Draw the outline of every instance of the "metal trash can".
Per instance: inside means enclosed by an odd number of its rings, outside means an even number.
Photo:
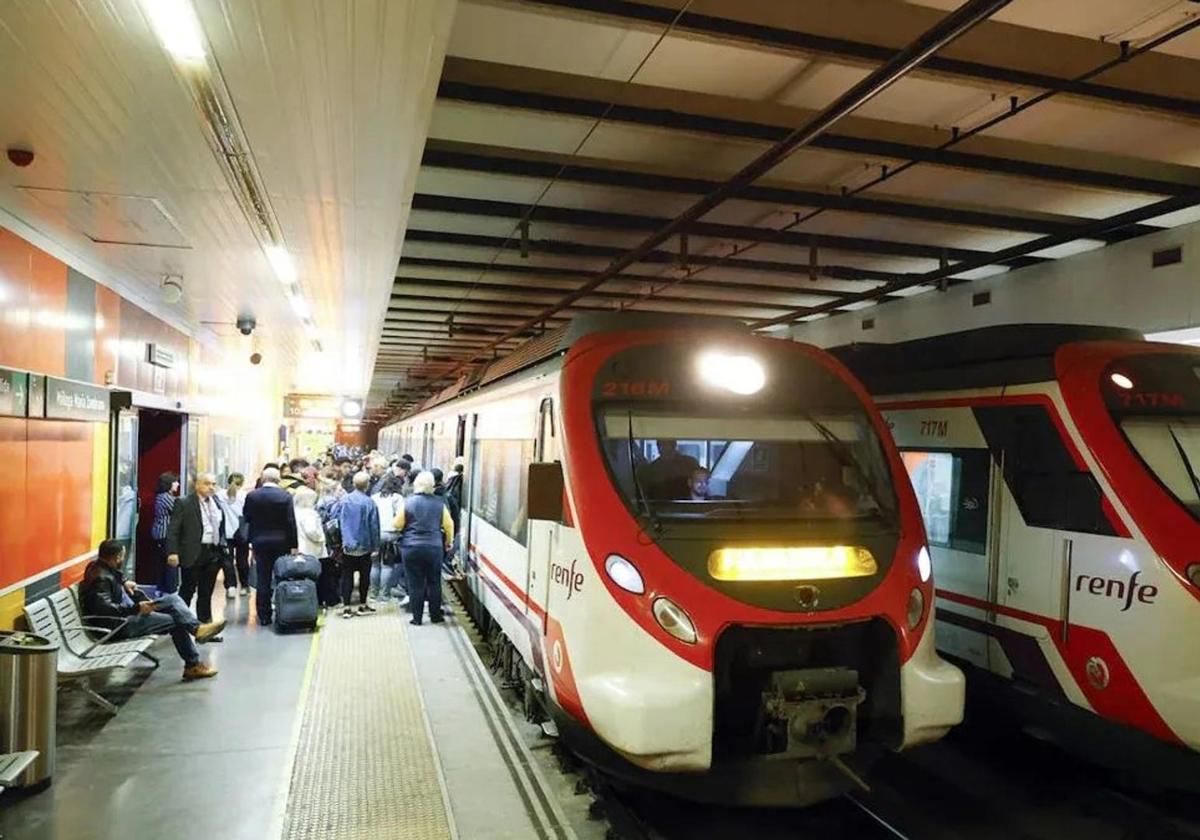
[[[13,787],[25,788],[48,784],[54,771],[55,753],[57,698],[57,645],[38,635],[17,631],[0,631],[0,753],[38,750],[39,756],[20,776]]]

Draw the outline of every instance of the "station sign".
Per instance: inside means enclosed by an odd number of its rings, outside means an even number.
[[[325,395],[299,394],[292,393],[285,395],[283,413],[285,418],[294,419],[332,420],[340,417],[342,400],[338,397]]]
[[[109,389],[85,383],[53,377],[45,377],[45,395],[44,416],[49,419],[105,422],[109,419],[110,408]]]
[[[150,364],[160,368],[173,368],[175,360],[174,353],[166,347],[149,341],[146,346],[147,350],[147,362]]]
[[[27,412],[29,374],[24,372],[0,368],[0,416],[25,417]]]

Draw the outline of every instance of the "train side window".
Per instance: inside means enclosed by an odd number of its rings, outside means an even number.
[[[1026,524],[1030,526],[1093,534],[1116,535],[1103,507],[1103,494],[1092,473],[1077,466],[1045,406],[1039,405],[976,407],[974,413],[994,459],[1003,463],[1005,483],[1012,494]]]
[[[920,506],[930,544],[975,554],[985,554],[987,539],[989,457],[986,451],[961,450],[957,451],[904,451],[902,456]]]
[[[534,443],[533,439],[480,439],[478,443],[478,463],[475,467],[472,507],[474,513],[518,542],[526,544],[527,516],[526,501],[528,465],[533,461]]]

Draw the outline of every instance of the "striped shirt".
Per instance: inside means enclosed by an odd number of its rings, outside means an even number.
[[[152,525],[150,533],[153,540],[165,540],[167,537],[169,522],[175,501],[175,497],[165,492],[156,495],[154,501],[154,511]]]

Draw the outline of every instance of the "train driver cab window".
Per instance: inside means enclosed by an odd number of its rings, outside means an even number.
[[[986,554],[988,511],[989,454],[985,451],[904,451],[902,457],[912,482],[925,523],[928,542],[933,545],[976,554]]]
[[[894,518],[895,502],[889,472],[878,439],[865,413],[799,417],[699,416],[610,409],[601,416],[601,431],[612,477],[633,510],[661,517],[686,518],[774,518],[835,519],[866,517]]]
[[[974,413],[994,458],[1003,465],[1005,483],[1012,494],[1023,519],[1028,526],[1114,536],[1115,531],[1103,508],[1103,494],[1093,475],[1076,464],[1061,434],[1043,404],[975,408]]]

